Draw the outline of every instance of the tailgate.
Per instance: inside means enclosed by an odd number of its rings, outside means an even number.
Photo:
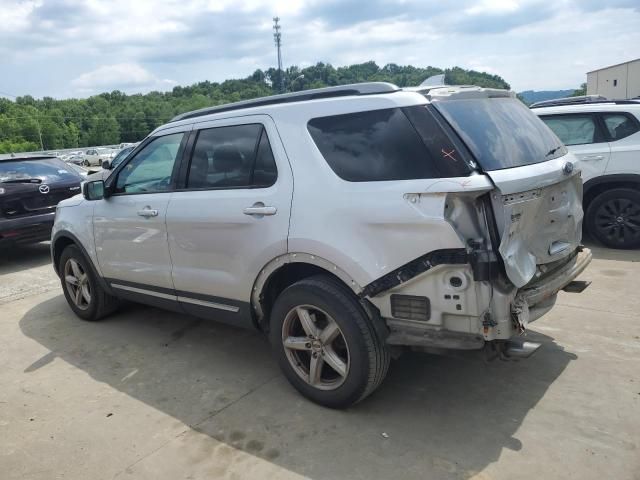
[[[521,167],[487,172],[498,189],[492,196],[492,202],[500,234],[500,243],[499,250],[505,265],[506,274],[516,287],[521,288],[533,279],[539,266],[552,263],[571,255],[581,243],[583,214],[582,207],[582,181],[578,170],[570,171],[571,167],[564,168],[567,163],[574,166],[573,156],[568,155],[543,163]]]

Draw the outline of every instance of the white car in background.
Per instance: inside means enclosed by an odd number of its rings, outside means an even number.
[[[112,159],[115,153],[112,150],[104,148],[89,148],[82,153],[83,159],[82,165],[86,167],[93,166],[101,166],[103,161]]]
[[[633,100],[593,100],[587,97],[579,100],[569,98],[537,103],[531,106],[532,110],[545,122],[580,161],[584,185],[583,205],[585,213],[585,227],[593,237],[608,247],[628,249],[640,247],[640,102]]]

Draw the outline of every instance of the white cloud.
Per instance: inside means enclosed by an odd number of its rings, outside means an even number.
[[[637,0],[562,0],[558,3],[539,0],[463,0],[443,3],[436,0],[71,0],[0,1],[0,55],[3,72],[0,89],[16,95],[78,96],[117,88],[129,92],[171,88],[172,82],[161,79],[170,78],[183,85],[205,80],[218,81],[246,76],[256,70],[274,66],[275,56],[270,18],[275,15],[281,16],[284,65],[307,65],[322,61],[336,66],[372,60],[381,65],[392,63],[425,66],[477,68],[503,76],[516,90],[576,87],[586,79],[585,71],[637,57],[640,43],[640,9]]]
[[[2,20],[0,23],[0,32],[8,32],[19,31],[28,27],[29,23],[28,17],[34,9],[41,5],[42,1],[26,1],[4,0],[0,0],[0,17]]]
[[[514,0],[480,0],[477,4],[473,5],[465,10],[465,13],[473,15],[491,13],[505,13],[517,11],[523,2],[519,2]]]
[[[133,63],[118,63],[120,64],[104,65],[99,67],[92,71],[81,74],[70,83],[74,86],[84,91],[108,90],[116,88],[127,90],[132,88],[143,89],[150,89],[162,86],[166,88],[176,83],[175,81],[167,79],[161,80],[140,65]]]

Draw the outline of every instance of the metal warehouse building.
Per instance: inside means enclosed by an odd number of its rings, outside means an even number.
[[[610,99],[627,99],[640,97],[640,58],[631,61],[599,69],[587,73],[587,95],[600,95]]]

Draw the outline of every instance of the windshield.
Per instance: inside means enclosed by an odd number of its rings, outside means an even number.
[[[488,171],[523,166],[546,161],[565,155],[567,150],[553,132],[519,100],[509,96],[509,98],[474,98],[434,101],[433,104],[452,126],[464,141],[484,170]]]
[[[79,180],[80,176],[67,165],[63,162],[55,158],[49,159],[26,160],[16,161],[0,161],[0,183],[5,182],[11,182],[24,180],[39,181],[42,183],[50,183],[67,181],[70,182]]]

